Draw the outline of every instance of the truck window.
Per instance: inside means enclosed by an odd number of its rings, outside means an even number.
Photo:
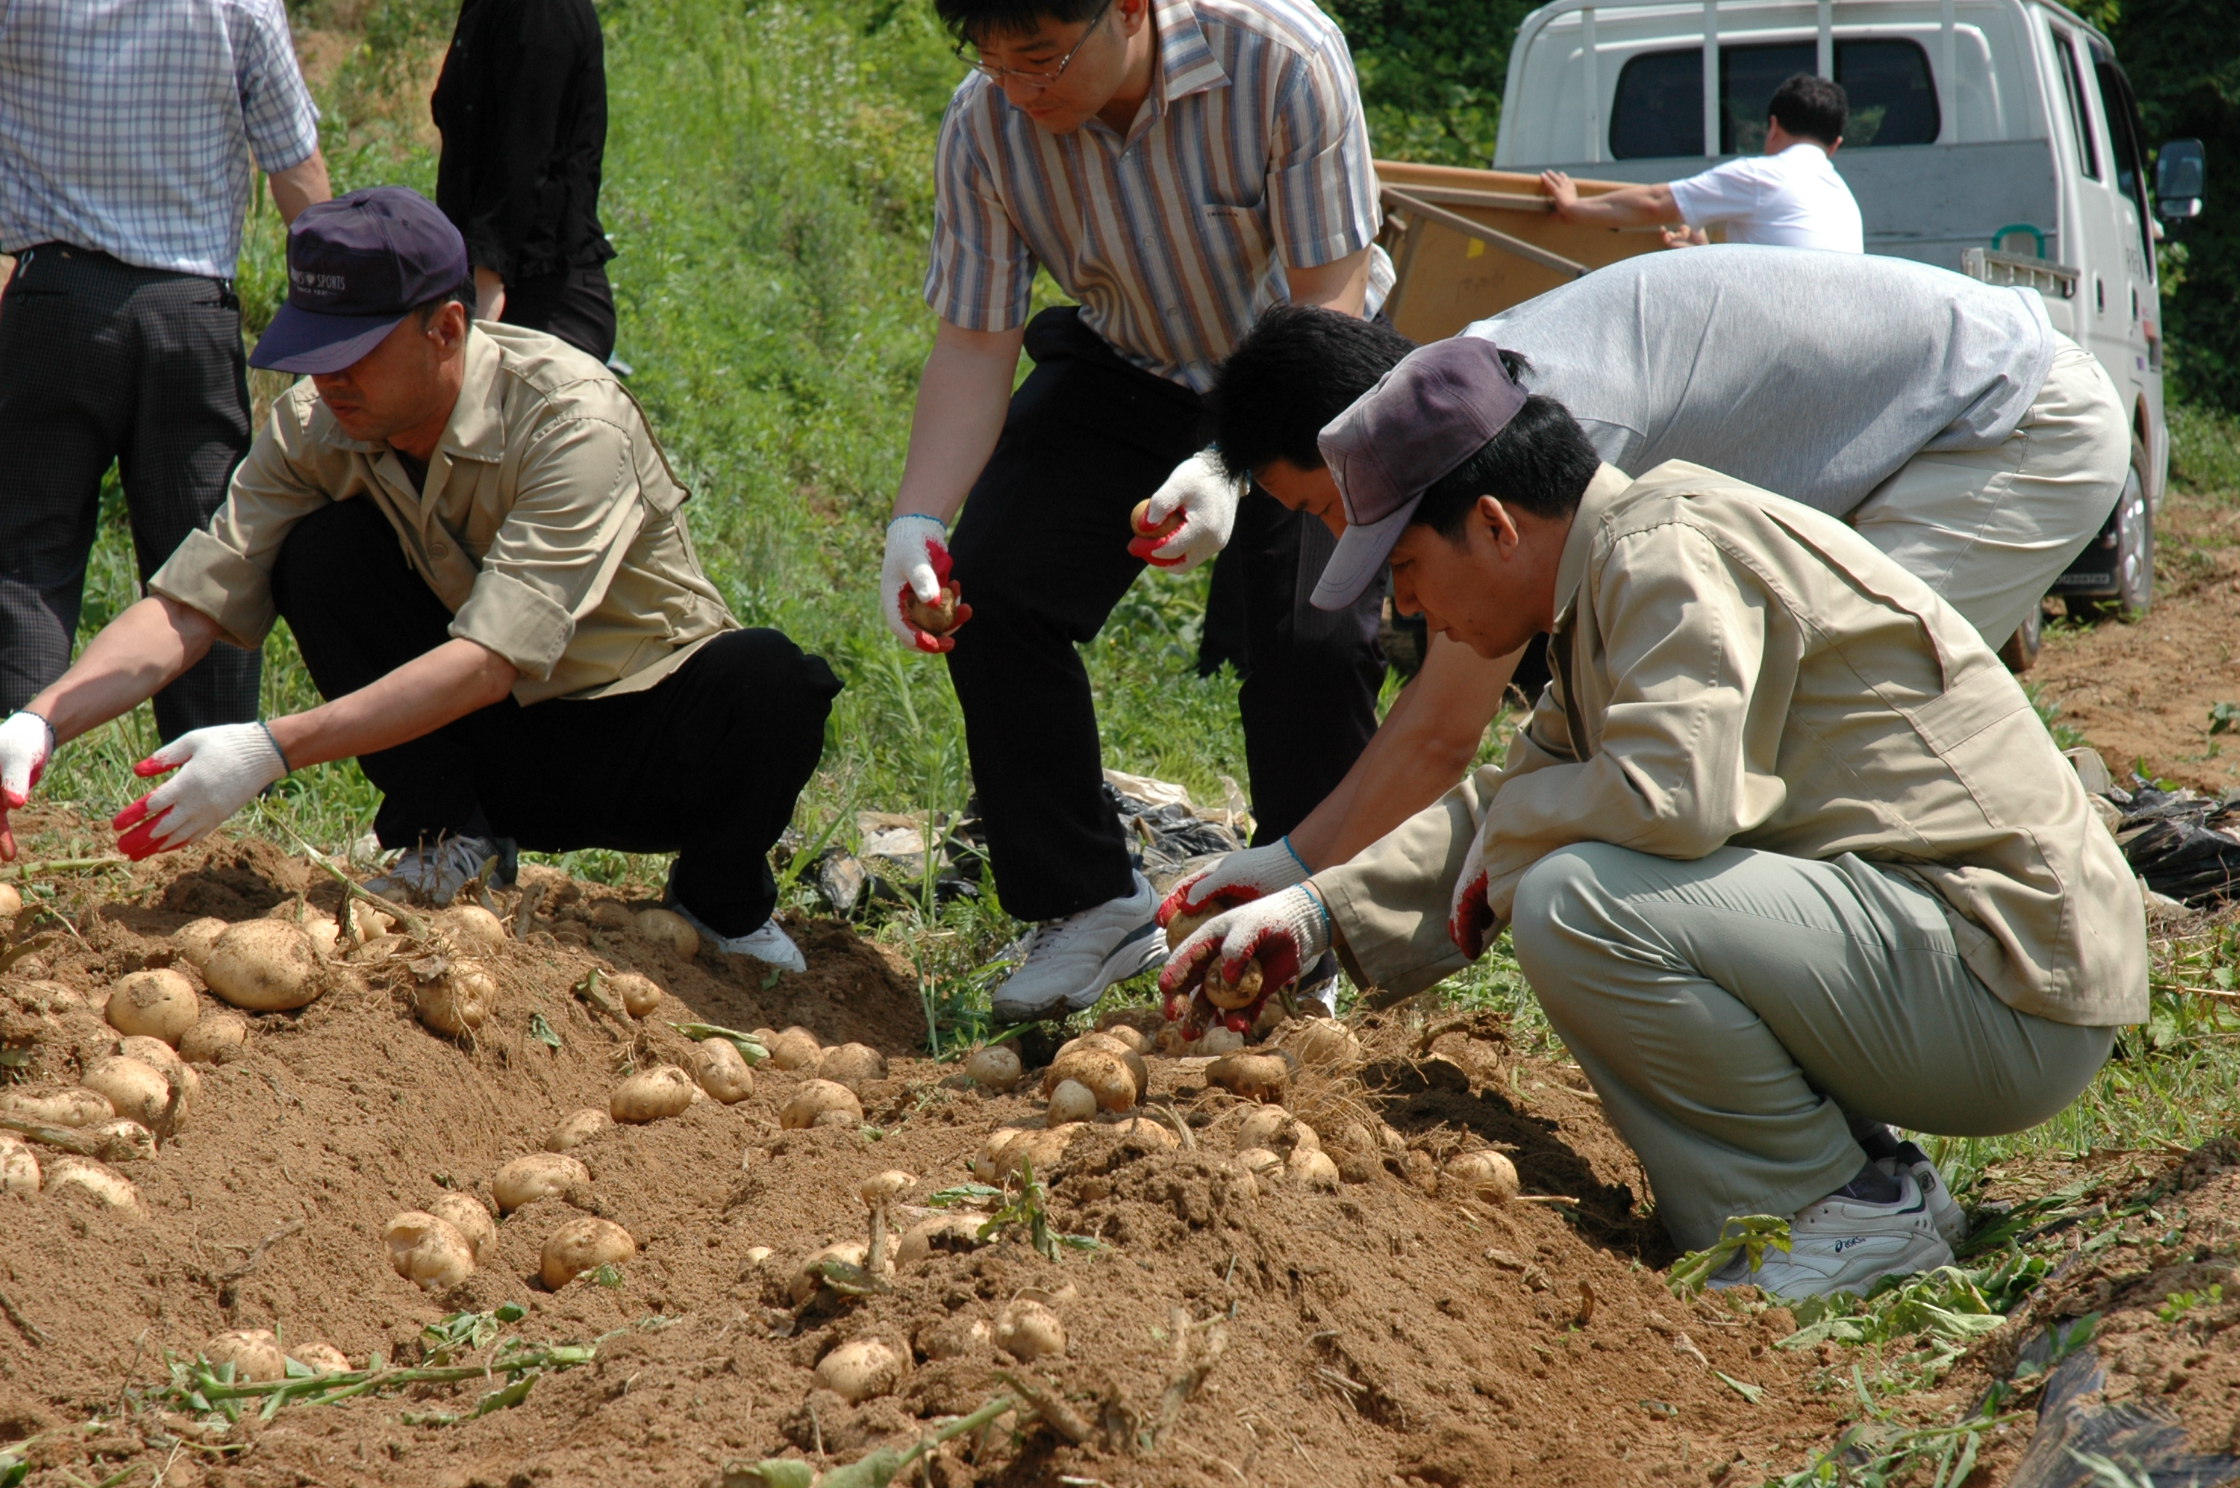
[[[2056,71],[2059,75],[2066,112],[2072,124],[2080,169],[2085,176],[2096,180],[2101,178],[2098,154],[2085,109],[2082,79],[2071,33],[2059,27],[2049,27],[2057,57]]]
[[[2117,187],[2132,202],[2148,276],[2154,276],[2156,264],[2151,222],[2144,191],[2145,174],[2144,135],[2129,81],[2111,54],[2095,41],[2092,48],[2103,110],[2109,126]]]
[[[1918,43],[1903,39],[1838,40],[1835,49],[1836,80],[1845,87],[1851,108],[1845,135],[1846,149],[1933,143],[1942,129],[1929,59]],[[1613,159],[1703,155],[1701,49],[1692,48],[1642,53],[1629,59],[1620,72],[1611,109],[1610,152]],[[1817,48],[1808,42],[1723,45],[1720,50],[1721,155],[1756,153],[1763,148],[1767,106],[1774,91],[1788,76],[1814,71]]]

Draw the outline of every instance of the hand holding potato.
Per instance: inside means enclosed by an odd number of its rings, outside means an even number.
[[[888,526],[881,580],[881,611],[891,631],[922,653],[937,654],[953,649],[952,633],[971,617],[970,606],[960,603],[960,587],[950,580],[953,561],[946,544],[947,529],[939,519],[921,512],[896,516]]]
[[[12,861],[16,856],[15,844],[7,819],[8,813],[25,805],[55,747],[55,733],[45,718],[19,710],[0,722],[0,860]]]
[[[1183,461],[1140,509],[1134,523],[1138,534],[1129,544],[1129,552],[1153,566],[1185,571],[1215,556],[1228,542],[1245,484],[1228,473],[1215,450],[1208,448]]]
[[[1311,871],[1285,836],[1275,844],[1229,853],[1211,867],[1179,882],[1160,905],[1155,918],[1168,933],[1170,948],[1180,943],[1215,914],[1303,882]]]
[[[1331,946],[1330,921],[1320,901],[1304,883],[1229,910],[1205,924],[1173,951],[1159,979],[1168,1020],[1181,1022],[1186,1037],[1191,1037],[1215,1020],[1240,1034],[1250,1029],[1268,995],[1292,983]]]

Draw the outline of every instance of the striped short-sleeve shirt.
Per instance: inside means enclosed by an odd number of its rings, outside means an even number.
[[[67,241],[144,267],[225,279],[234,275],[256,165],[273,172],[302,163],[318,148],[317,115],[297,66],[282,0],[0,0],[0,251],[14,252],[44,241]]]
[[[976,72],[959,86],[948,107],[937,146],[936,219],[925,299],[944,320],[970,330],[1009,330],[1025,322],[1037,265],[1082,304],[1085,323],[1136,365],[1200,391],[1261,310],[1287,299],[1283,266],[1320,267],[1372,244],[1379,224],[1378,193],[1351,55],[1337,26],[1305,0],[1152,0],[1157,52],[1152,89],[1126,137],[1096,118],[1071,134],[1050,134],[1006,100],[1000,87]]]

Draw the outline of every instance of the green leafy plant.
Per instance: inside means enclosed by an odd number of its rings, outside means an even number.
[[[1784,1217],[1763,1215],[1729,1217],[1718,1240],[1712,1246],[1686,1254],[1676,1261],[1668,1274],[1667,1284],[1677,1295],[1698,1292],[1739,1253],[1749,1269],[1756,1270],[1769,1250],[1787,1253],[1791,1248],[1790,1221]]]

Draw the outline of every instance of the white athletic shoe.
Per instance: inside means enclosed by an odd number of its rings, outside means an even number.
[[[1039,923],[1026,940],[1023,964],[993,992],[991,1000],[995,1022],[1012,1024],[1061,1015],[1091,1007],[1111,984],[1164,964],[1168,953],[1165,937],[1154,919],[1159,897],[1141,872],[1133,874],[1134,893],[1060,919]]]
[[[416,898],[437,908],[447,907],[466,882],[481,876],[486,863],[497,860],[484,887],[499,888],[514,883],[518,855],[513,840],[447,833],[431,843],[403,851],[383,873],[364,883],[366,890],[386,898],[408,902]]]
[[[726,937],[714,931],[683,905],[672,898],[667,905],[696,930],[710,947],[724,954],[750,957],[789,972],[806,971],[805,956],[777,922],[774,916],[752,931],[742,935]]]
[[[1969,1225],[1966,1213],[1933,1163],[1919,1147],[1910,1141],[1901,1142],[1896,1156],[1879,1160],[1875,1165],[1893,1177],[1908,1172],[1915,1179],[1926,1201],[1929,1213],[1940,1236],[1956,1251],[1968,1235]]]
[[[1752,1285],[1771,1295],[1792,1299],[1841,1293],[1863,1293],[1884,1276],[1910,1274],[1955,1263],[1952,1248],[1939,1233],[1924,1196],[1909,1170],[1897,1175],[1901,1193],[1895,1201],[1878,1203],[1835,1194],[1801,1210],[1791,1220],[1792,1249],[1786,1253],[1769,1250],[1753,1270],[1739,1254],[1708,1283],[1716,1289]]]

